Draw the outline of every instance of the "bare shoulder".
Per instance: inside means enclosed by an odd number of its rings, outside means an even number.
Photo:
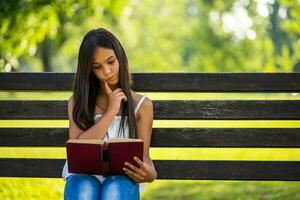
[[[73,95],[69,98],[68,103],[68,109],[70,109],[68,110],[73,109],[74,102]]]
[[[69,104],[73,105],[74,104],[74,100],[73,95],[71,95],[68,101],[68,105]]]
[[[71,95],[68,101],[69,103],[73,103],[73,95]]]
[[[151,100],[147,97],[146,97],[141,105],[140,110],[145,109],[143,110],[149,111],[151,109],[152,111],[153,107],[153,104]]]
[[[137,93],[133,91],[132,90],[132,95],[134,102],[135,106],[137,105],[143,96],[143,95]],[[143,102],[141,106],[144,104],[152,104],[152,101],[147,97],[146,97]]]
[[[143,101],[139,108],[137,112],[137,116],[138,118],[142,116],[143,115],[148,115],[153,113],[153,104],[151,100],[147,96]],[[135,107],[136,106],[143,96],[143,95],[138,94],[134,92],[133,93],[133,98],[135,103]]]

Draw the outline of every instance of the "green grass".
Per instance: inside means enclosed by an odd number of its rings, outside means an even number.
[[[36,178],[0,178],[0,200],[28,199],[32,200],[37,199],[62,199],[63,194],[64,182],[62,179],[37,178]]]
[[[294,182],[274,181],[270,182],[264,181],[202,181],[170,180],[157,180],[152,183],[147,183],[145,187],[145,191],[141,193],[141,200],[164,199],[177,200],[186,199],[188,200],[193,199],[214,199],[227,200],[238,199],[279,199],[292,200],[300,198],[299,190],[300,186],[300,182]],[[13,199],[63,199],[64,182],[62,179],[22,178],[0,178],[0,199],[4,200]]]
[[[170,199],[175,200],[188,199],[186,200],[195,199],[207,200],[214,199],[227,200],[238,199],[296,199],[300,198],[299,190],[300,182],[280,182],[272,181],[274,182],[258,181],[181,181],[175,180],[171,181],[167,181],[158,181],[149,186],[148,190],[143,193],[142,198],[146,200],[155,199]]]
[[[274,181],[236,181],[170,180],[157,180],[152,183],[146,183],[145,191],[141,194],[142,200],[155,199],[220,199],[224,200],[229,199],[292,199],[300,199],[299,190],[300,186],[300,182]],[[256,148],[180,148],[151,148],[150,152],[152,159],[203,160],[300,160],[300,149],[296,148],[270,148],[266,149]],[[64,181],[61,179],[39,178],[0,178],[0,199],[62,199],[64,187]],[[265,128],[300,128],[300,120],[265,120],[261,121],[253,120],[183,120],[179,121],[173,120],[154,120],[154,127],[196,127],[219,128],[254,128],[258,127]],[[300,100],[300,95],[287,93],[270,93],[266,94],[254,93],[246,93],[242,94],[238,93],[195,93],[197,94],[185,93],[178,94],[170,93],[146,93],[152,100],[163,99],[174,99],[207,100],[224,99],[228,100],[239,99],[248,100],[253,99],[268,100],[275,99],[282,100],[289,99]],[[66,158],[65,148],[16,148],[0,147],[0,157],[4,158]],[[0,91],[0,100],[16,99],[37,100],[66,100],[70,96],[71,92],[23,92],[13,93]],[[0,127],[68,127],[68,121],[66,120],[0,120]]]

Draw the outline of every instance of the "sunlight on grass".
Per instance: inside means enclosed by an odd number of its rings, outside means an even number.
[[[299,199],[300,197],[299,190],[300,182],[272,181],[273,182],[265,181],[217,181],[195,180],[156,180],[152,183],[145,183],[145,191],[141,193],[141,200],[164,199],[177,200],[186,199],[190,200],[197,199],[217,199],[221,200],[228,199],[248,199]],[[24,199],[25,196],[28,199],[63,199],[64,182],[62,179],[38,178],[0,178],[0,199]]]
[[[0,199],[62,199],[64,186],[65,183],[64,183],[63,179],[38,178],[0,178]]]
[[[247,199],[251,200],[256,199],[299,199],[300,197],[299,190],[300,182],[296,182],[274,181],[270,182],[266,181],[209,181],[201,180],[197,181],[193,180],[157,180],[153,183],[146,183],[145,186],[146,190],[141,196],[143,200],[158,199],[177,199],[175,200],[186,199],[190,200],[197,199],[217,199],[221,200],[242,199]]]

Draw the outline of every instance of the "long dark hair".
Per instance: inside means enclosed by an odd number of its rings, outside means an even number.
[[[137,138],[137,128],[134,110],[134,105],[133,98],[131,94],[132,83],[133,85],[131,74],[129,73],[127,56],[119,40],[109,31],[103,28],[98,28],[90,31],[85,35],[81,44],[78,55],[78,62],[77,71],[74,84],[73,91],[74,106],[73,109],[73,119],[77,126],[83,130],[86,130],[95,124],[94,115],[95,117],[95,105],[97,96],[101,90],[101,86],[98,79],[94,74],[92,70],[92,60],[94,52],[99,47],[108,48],[114,50],[116,56],[119,62],[119,86],[123,91],[127,98],[127,102],[122,100],[122,112],[121,123],[119,129],[118,136],[120,136],[120,130],[122,129],[124,135],[126,123],[128,123],[129,131],[129,138]],[[128,120],[125,120],[126,115]]]

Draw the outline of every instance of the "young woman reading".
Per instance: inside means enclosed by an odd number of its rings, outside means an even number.
[[[132,90],[132,80],[125,51],[118,39],[112,33],[102,27],[88,32],[84,37],[79,50],[78,59],[78,65],[74,85],[73,93],[68,102],[69,134],[69,139],[95,139],[104,140],[108,138],[139,138],[143,140],[144,146],[144,152],[143,161],[134,156],[136,166],[127,162],[124,163],[123,169],[126,175],[115,175],[106,177],[99,175],[81,174],[69,173],[67,160],[63,170],[63,177],[66,182],[64,193],[64,199],[108,199],[112,200],[117,199],[139,199],[139,188],[143,182],[151,182],[156,179],[157,174],[154,166],[149,154],[149,149],[151,138],[153,118],[153,105],[150,99],[144,96],[138,94]]]

